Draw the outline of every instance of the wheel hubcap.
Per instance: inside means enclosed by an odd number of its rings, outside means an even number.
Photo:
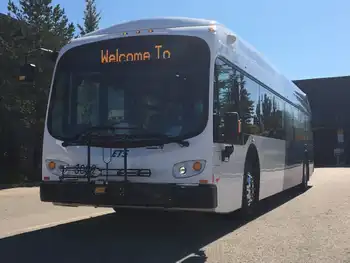
[[[253,204],[255,195],[254,178],[250,172],[248,172],[247,175],[246,191],[246,195],[247,201],[248,206],[251,206]]]

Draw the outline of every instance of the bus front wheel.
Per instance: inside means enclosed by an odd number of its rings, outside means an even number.
[[[258,166],[255,160],[247,160],[245,166],[243,178],[242,204],[241,212],[240,214],[244,217],[252,217],[256,212],[258,204],[258,188],[259,184],[258,177]]]

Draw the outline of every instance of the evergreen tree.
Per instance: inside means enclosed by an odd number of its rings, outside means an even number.
[[[46,47],[53,49],[57,49],[61,47],[73,38],[75,30],[74,24],[69,22],[64,9],[59,4],[52,7],[52,0],[20,0],[17,6],[13,1],[9,0],[8,7],[9,15],[22,22],[25,27],[25,36],[31,38],[30,40],[34,41],[33,48],[36,48],[37,45],[42,45],[45,43]]]
[[[31,179],[40,179],[40,173],[42,138],[46,108],[54,63],[41,55],[39,48],[45,48],[53,50],[58,50],[65,44],[72,39],[75,29],[74,25],[69,22],[64,10],[60,5],[52,5],[52,0],[20,0],[16,2],[8,0],[8,15],[0,21],[0,82],[1,87],[0,94],[1,101],[0,116],[2,123],[6,123],[1,131],[0,138],[6,138],[1,144],[0,163],[12,163],[9,173],[13,178],[16,173],[22,174],[21,178],[27,176]],[[36,64],[39,70],[35,80],[35,85],[21,86],[16,78],[19,66],[24,63],[25,57],[28,57],[28,62]],[[15,167],[13,163],[19,163]],[[3,179],[0,174],[0,182]]]
[[[99,22],[101,18],[100,12],[97,12],[95,0],[85,0],[85,4],[84,16],[83,21],[84,19],[84,25],[82,26],[78,24],[79,25],[77,25],[80,31],[80,36],[82,36],[86,34],[94,31],[98,29],[99,27]]]

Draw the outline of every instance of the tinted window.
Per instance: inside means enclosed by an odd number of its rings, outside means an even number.
[[[242,71],[218,58],[215,65],[214,100],[214,116],[220,116],[219,121],[218,118],[213,118],[218,122],[214,124],[214,142],[223,142],[224,113],[230,111],[239,112],[242,122],[243,144],[251,134],[256,135],[283,140],[287,140],[287,147],[297,141],[302,141],[306,139],[306,136],[313,136],[307,125],[310,125],[309,118],[305,116],[305,111],[309,109],[307,98],[297,93],[298,107],[283,99],[278,95],[272,92],[267,88]]]
[[[262,135],[268,137],[272,137],[273,133],[273,97],[271,93],[266,90],[262,88],[260,94],[261,115],[261,117]]]
[[[214,141],[223,141],[224,119],[224,112],[238,112],[239,110],[238,106],[240,83],[240,73],[231,66],[217,58],[215,66],[214,82],[213,107],[213,115],[218,117],[213,119],[217,121],[213,126],[214,130]]]
[[[240,108],[242,119],[243,132],[249,134],[261,134],[260,119],[260,114],[259,91],[259,86],[256,82],[249,78],[241,74],[241,81],[240,104]]]
[[[59,139],[72,137],[88,127],[102,125],[113,125],[117,127],[137,127],[143,130],[182,138],[194,136],[202,132],[207,122],[208,107],[210,55],[209,49],[205,41],[198,38],[185,36],[140,36],[103,41],[85,45],[74,48],[65,53],[59,62],[56,71],[48,117],[48,129],[52,136]]]

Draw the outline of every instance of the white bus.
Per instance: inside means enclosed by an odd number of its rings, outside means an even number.
[[[254,213],[257,203],[261,200],[295,186],[306,188],[313,169],[311,114],[307,96],[299,88],[273,68],[254,48],[224,26],[214,21],[185,18],[157,18],[126,22],[93,32],[72,41],[61,49],[57,56],[49,98],[44,132],[42,166],[41,200],[61,205],[105,207],[118,208],[152,208],[186,210],[221,213],[229,213],[239,209],[246,214]],[[30,73],[25,73],[21,80],[34,78]]]

